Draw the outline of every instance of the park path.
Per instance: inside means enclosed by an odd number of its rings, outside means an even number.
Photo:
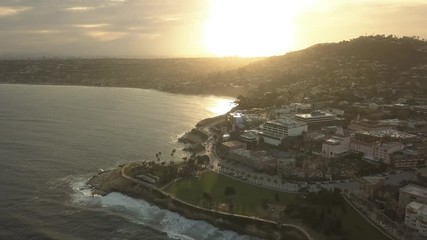
[[[252,220],[266,223],[273,224],[283,227],[292,227],[298,230],[304,234],[308,240],[315,240],[311,236],[305,229],[300,226],[293,224],[287,224],[274,221],[257,217],[230,213],[206,208],[202,207],[186,202],[159,188],[153,185],[132,177],[126,174],[124,170],[128,167],[128,163],[121,168],[120,172],[122,177],[138,184],[140,184],[148,188],[155,190],[164,195],[178,202],[191,208],[201,210],[226,216],[232,216]]]

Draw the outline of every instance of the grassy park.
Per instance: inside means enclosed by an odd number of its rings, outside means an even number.
[[[285,205],[292,201],[298,193],[287,193],[279,192],[259,187],[239,181],[223,175],[213,172],[206,172],[197,178],[189,179],[182,179],[168,186],[165,190],[173,194],[177,197],[185,201],[195,204],[202,205],[204,193],[208,193],[214,203],[232,203],[234,206],[232,212],[249,215],[258,215],[262,208],[263,205]],[[234,194],[226,194],[226,188],[234,188]]]
[[[213,202],[218,203],[231,203],[234,205],[233,212],[248,215],[260,216],[266,212],[270,211],[270,209],[265,210],[262,206],[267,202],[269,206],[289,206],[286,218],[292,221],[302,221],[309,226],[326,236],[345,236],[345,239],[354,240],[365,238],[370,239],[386,240],[387,238],[364,219],[338,195],[329,193],[302,195],[298,193],[288,193],[278,192],[249,184],[234,179],[214,172],[206,172],[197,178],[191,178],[182,179],[168,186],[165,190],[173,194],[177,197],[188,202],[199,205],[203,205],[204,197],[207,192],[211,197]],[[234,187],[235,193],[231,196],[226,196],[225,192],[227,187]],[[323,211],[328,216],[321,216]]]

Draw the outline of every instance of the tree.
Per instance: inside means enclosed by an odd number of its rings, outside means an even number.
[[[235,189],[234,188],[234,187],[227,186],[225,189],[224,194],[224,196],[234,196],[236,193]]]
[[[268,210],[268,206],[269,202],[268,199],[263,199],[262,202],[262,207],[264,210]]]
[[[204,199],[208,201],[212,201],[212,196],[207,192],[203,192],[202,197]]]

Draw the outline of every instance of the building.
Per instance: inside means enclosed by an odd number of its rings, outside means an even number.
[[[337,119],[335,114],[323,112],[324,111],[313,111],[313,112],[306,114],[296,114],[295,116],[295,120],[300,121],[305,123],[310,127],[316,127],[334,123]]]
[[[425,164],[425,160],[422,155],[417,152],[418,151],[408,150],[402,150],[404,151],[400,151],[393,153],[390,157],[390,164],[392,168],[403,169],[405,169],[414,168]]]
[[[373,121],[364,119],[362,120],[352,120],[348,128],[352,131],[368,131],[378,129],[386,129],[391,127],[389,123],[380,122],[378,121]]]
[[[350,136],[341,136],[337,135],[323,142],[322,147],[322,157],[329,158],[335,158],[340,157],[346,154],[350,151]]]
[[[368,177],[363,177],[360,179],[361,187],[362,192],[369,198],[372,198],[377,191],[383,186],[385,181],[383,177],[367,176]]]
[[[238,162],[244,165],[248,166],[257,170],[272,170],[276,171],[277,165],[277,159],[268,154],[264,151],[253,151],[241,148],[240,149],[236,149],[229,152],[228,158]]]
[[[402,143],[398,142],[383,143],[377,142],[371,142],[363,141],[359,139],[355,138],[351,138],[350,145],[350,150],[353,152],[363,153],[365,159],[373,161],[381,161],[387,164],[390,164],[390,155],[396,152],[404,150],[404,146]]]
[[[265,143],[277,146],[281,144],[282,140],[290,136],[300,136],[303,132],[307,132],[308,130],[307,124],[302,122],[293,120],[289,118],[283,118],[279,119],[266,122],[263,126],[263,131],[259,135],[263,138]]]
[[[423,113],[427,113],[427,105],[416,105],[418,106],[414,106],[411,108],[415,111]]]
[[[359,153],[363,153],[364,158],[370,160],[374,160],[374,148],[372,143],[362,141],[352,137],[350,141],[350,150],[353,152]]]
[[[258,143],[259,138],[257,130],[245,130],[240,136],[240,140],[245,143],[247,144],[247,149],[253,149]]]
[[[427,205],[415,202],[411,202],[406,206],[405,217],[405,225],[410,228],[417,231],[421,236],[427,237]]]
[[[401,151],[404,149],[404,145],[402,143],[398,142],[391,142],[389,143],[380,143],[374,144],[374,159],[379,160],[387,164],[390,164],[390,155],[391,155],[396,152]]]
[[[311,110],[312,106],[311,104],[299,103],[292,103],[290,104],[289,105],[289,106],[292,110],[293,111],[297,112],[302,111]]]
[[[399,190],[399,205],[401,209],[403,209],[410,203],[414,201],[419,203],[426,204],[427,204],[427,188],[412,184],[409,184]]]
[[[365,141],[371,141],[391,142],[393,141],[406,143],[410,143],[416,140],[416,135],[404,132],[389,128],[385,128],[387,129],[377,129],[365,131],[358,131],[355,133],[355,137],[359,139],[361,139]]]
[[[232,125],[232,130],[234,130],[244,128],[245,124],[245,115],[243,113],[235,112],[234,113],[230,113],[230,121]]]
[[[225,154],[227,154],[231,151],[238,149],[246,149],[246,143],[241,142],[237,141],[230,141],[226,142],[223,142],[221,146],[221,148]]]

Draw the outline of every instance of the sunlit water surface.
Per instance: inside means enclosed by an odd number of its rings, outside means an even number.
[[[225,112],[230,109],[233,99],[215,97],[179,95],[139,89],[54,86],[0,85],[0,239],[251,239],[229,231],[221,230],[205,222],[186,219],[175,213],[158,208],[142,200],[134,199],[118,193],[112,193],[103,197],[91,197],[87,190],[80,190],[88,178],[97,172],[99,168],[109,169],[123,163],[140,159],[154,160],[157,151],[168,153],[173,149],[182,147],[177,144],[177,137],[190,129],[201,119]],[[170,160],[170,154],[164,154],[164,160]],[[175,158],[181,157],[183,153],[179,152]]]

